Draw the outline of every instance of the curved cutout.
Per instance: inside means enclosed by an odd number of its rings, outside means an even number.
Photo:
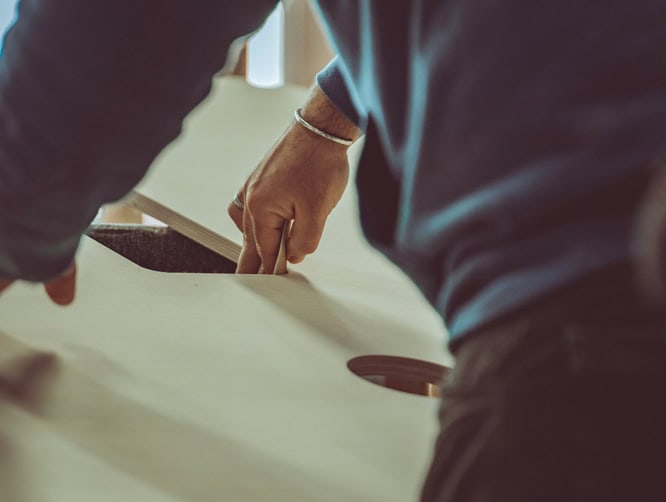
[[[380,355],[367,355],[357,357],[348,361],[347,366],[356,375],[372,383],[394,390],[429,397],[440,397],[441,382],[451,369],[434,363],[421,360],[403,357]]]

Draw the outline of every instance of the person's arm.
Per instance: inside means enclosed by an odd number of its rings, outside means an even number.
[[[317,85],[330,102],[352,122],[361,130],[365,130],[367,119],[365,111],[354,91],[346,84],[345,73],[343,63],[337,55],[326,67],[317,74],[316,79]]]
[[[238,273],[257,273],[261,267],[269,273],[273,270],[278,253],[282,229],[285,221],[294,220],[287,244],[287,256],[290,263],[298,263],[317,248],[328,216],[340,199],[346,186],[349,174],[347,155],[348,146],[337,143],[313,132],[294,120],[248,179],[237,196],[245,206],[243,210],[233,203],[229,205],[228,212],[244,236],[242,252],[237,269]],[[362,130],[316,86],[301,109],[302,118],[317,129],[335,137],[354,141],[362,135]]]
[[[7,35],[0,64],[0,287],[14,279],[47,281],[69,269],[81,234],[103,203],[120,198],[138,182],[161,149],[178,135],[184,118],[209,92],[212,76],[223,66],[228,48],[233,39],[256,28],[274,6],[275,0],[228,2],[220,0],[141,2],[126,0],[22,0],[17,22]]]

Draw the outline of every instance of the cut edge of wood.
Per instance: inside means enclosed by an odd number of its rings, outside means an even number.
[[[158,220],[166,224],[178,232],[207,248],[236,263],[238,263],[242,247],[235,242],[213,231],[152,199],[136,191],[131,191],[124,201],[129,205]]]

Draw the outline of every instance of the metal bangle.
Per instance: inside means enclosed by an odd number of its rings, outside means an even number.
[[[319,129],[308,122],[302,117],[301,112],[301,108],[295,110],[294,115],[295,120],[304,127],[314,133],[324,138],[334,142],[345,146],[349,146],[353,144],[354,140],[350,139],[346,139],[337,137]]]

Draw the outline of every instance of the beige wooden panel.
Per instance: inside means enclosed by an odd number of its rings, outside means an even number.
[[[441,324],[405,277],[368,247],[359,236],[354,192],[350,189],[332,216],[319,252],[283,277],[159,273],[142,269],[86,238],[79,253],[80,279],[76,304],[62,309],[49,303],[39,285],[16,284],[0,298],[0,478],[3,502],[97,500],[374,501],[383,502],[416,500],[436,433],[436,400],[390,391],[359,379],[345,368],[350,357],[385,353],[447,363]],[[210,99],[188,119],[184,135],[159,158],[140,190],[228,237],[236,230],[227,220],[226,205],[245,176],[287,122],[305,89],[253,90],[236,78],[220,81]]]
[[[348,294],[359,282],[347,277],[330,278],[325,293],[302,276],[209,276],[157,273],[141,269],[93,242],[85,242],[81,254],[79,299],[67,310],[49,305],[40,288],[17,284],[0,301],[0,349],[3,355],[0,371],[4,381],[15,379],[23,387],[36,389],[3,402],[12,412],[1,421],[4,441],[13,453],[4,460],[18,474],[16,492],[34,493],[38,501],[82,500],[102,484],[124,499],[137,500],[146,491],[166,494],[162,500],[232,500],[321,501],[357,500],[396,501],[415,500],[435,433],[436,400],[389,391],[358,379],[346,369],[347,360],[356,355],[385,352],[421,358],[437,352],[439,343],[407,318],[409,311],[386,318],[381,302]],[[27,373],[12,371],[19,359],[47,353],[57,355],[52,367]],[[83,480],[70,466],[84,463],[92,478]],[[28,425],[21,424],[16,415],[28,415]],[[42,479],[46,458],[50,473]],[[56,479],[56,486],[41,485]]]

